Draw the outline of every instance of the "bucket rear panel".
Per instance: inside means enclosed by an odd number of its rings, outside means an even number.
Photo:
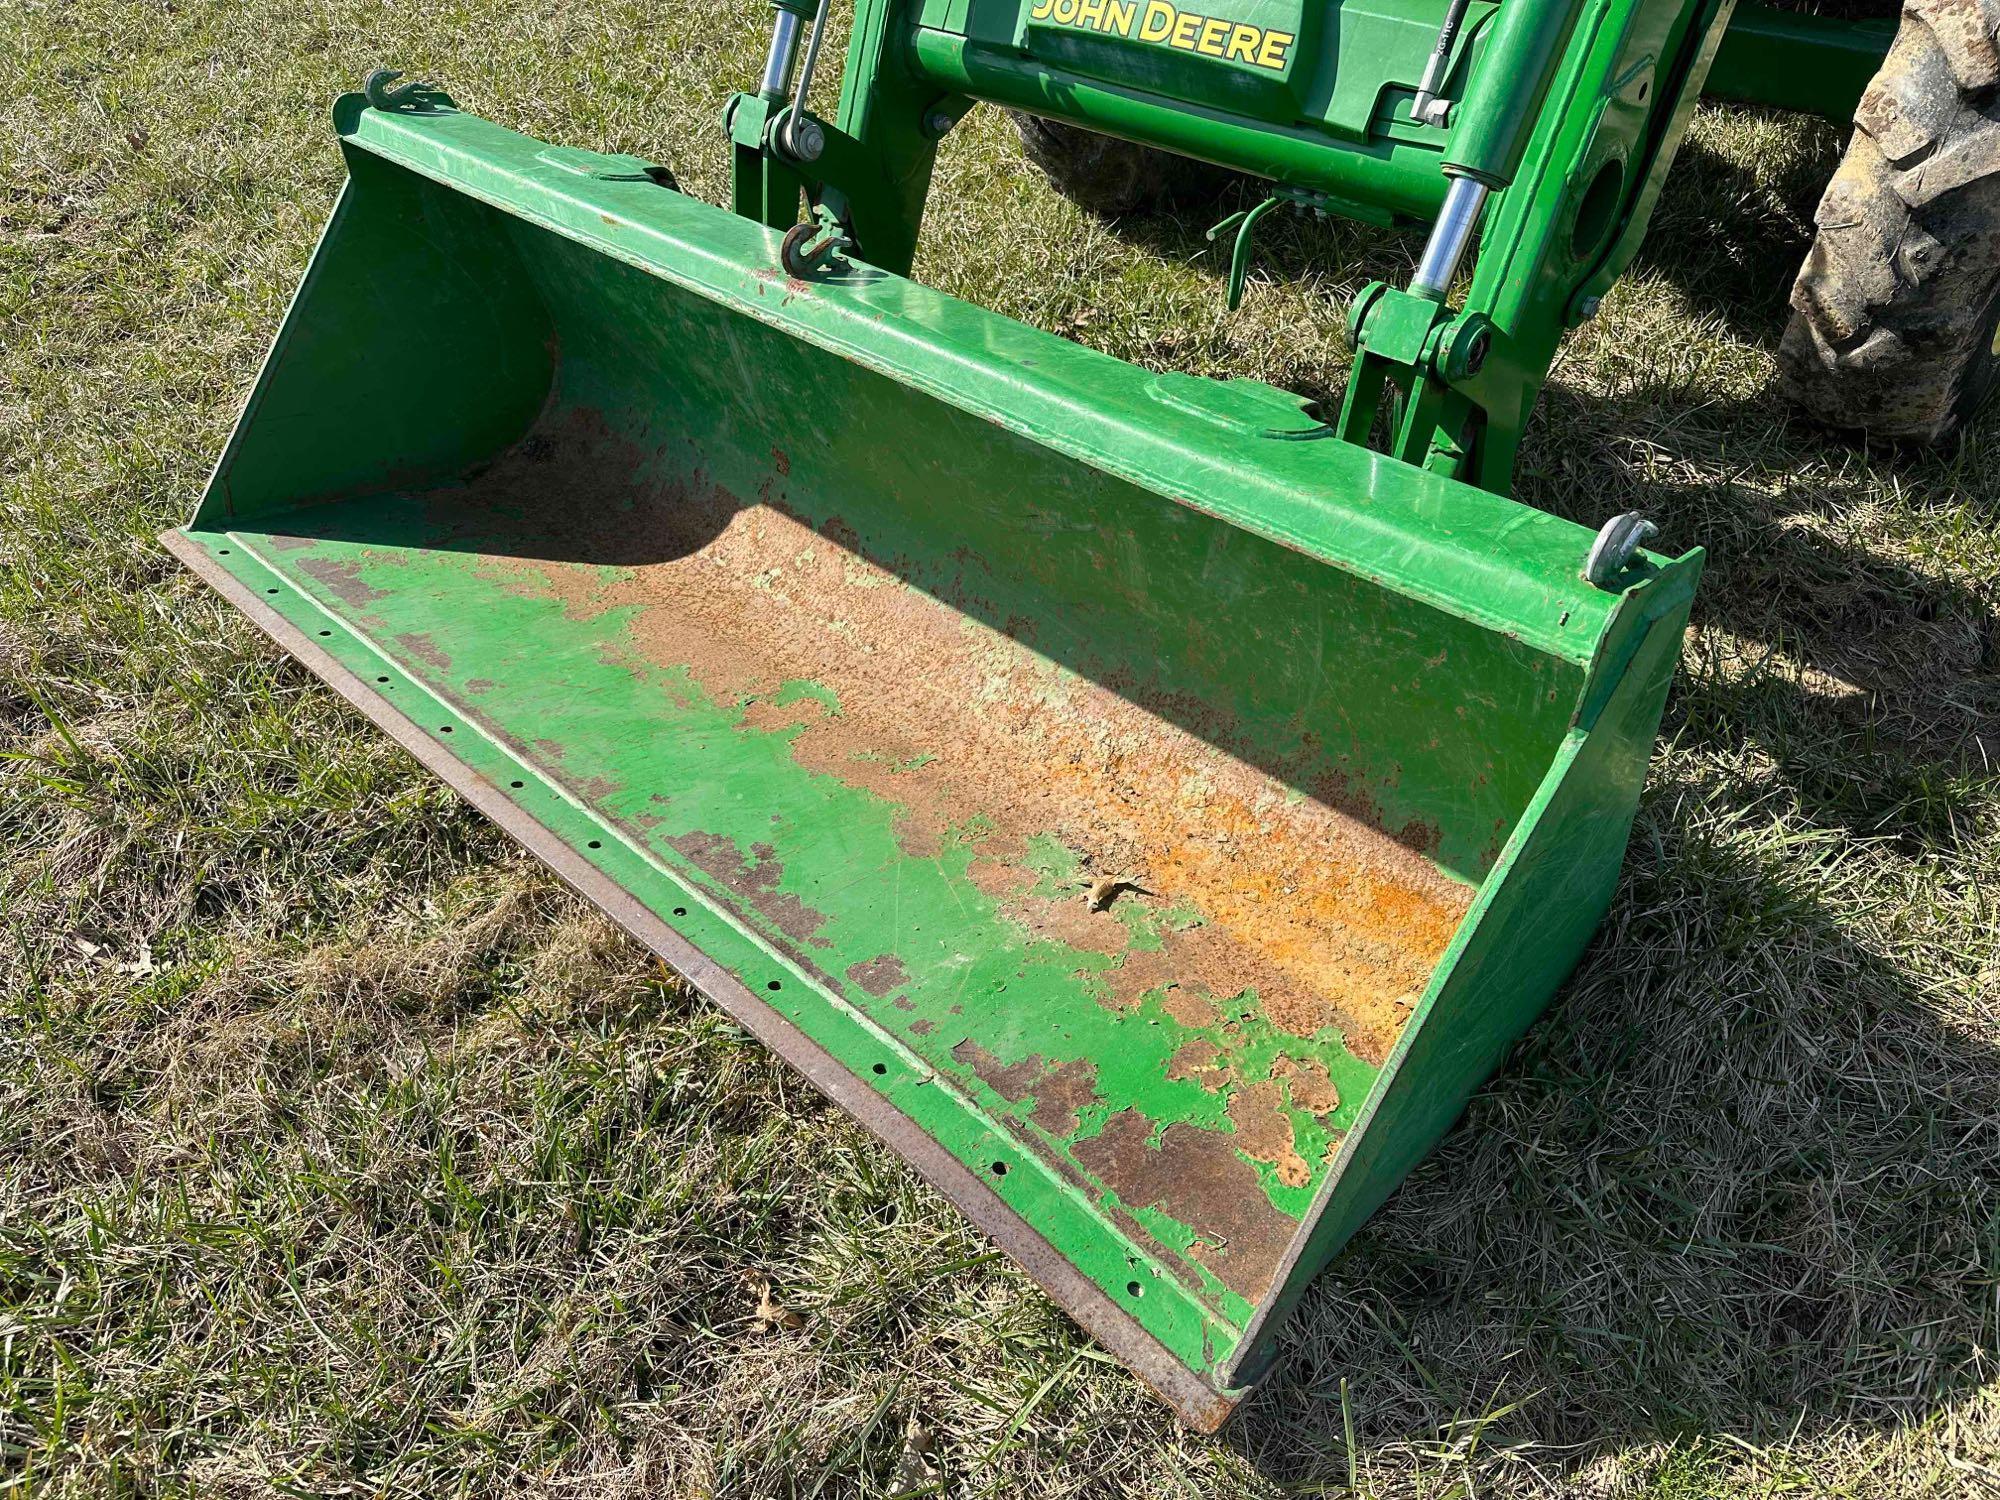
[[[1467,882],[1479,881],[1532,795],[1568,726],[1582,672],[1485,625],[1442,611],[1204,514],[1198,493],[1181,505],[1071,456],[1059,430],[1015,432],[929,396],[918,382],[895,379],[518,221],[506,220],[547,303],[560,352],[551,424],[595,423],[625,445],[617,461],[746,503],[773,503],[901,580],[1260,768],[1297,793],[1353,813]],[[841,291],[754,268],[744,274],[774,306]],[[1293,453],[1336,440],[1267,439]]]

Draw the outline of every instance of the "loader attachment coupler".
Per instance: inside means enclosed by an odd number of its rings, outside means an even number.
[[[551,149],[447,106],[384,111],[347,98],[337,112],[352,179],[198,514],[173,549],[412,751],[902,1152],[1193,1423],[1217,1424],[1267,1361],[1272,1328],[1304,1284],[1433,1142],[1573,963],[1610,897],[1696,570],[1641,554],[1601,588],[1584,579],[1587,530],[1340,441],[1298,399],[1260,384],[1153,375],[835,254],[811,281],[778,269],[778,233],[667,188],[640,162]]]

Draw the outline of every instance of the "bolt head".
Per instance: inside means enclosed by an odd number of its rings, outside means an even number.
[[[825,147],[825,137],[823,129],[817,121],[807,117],[795,119],[789,133],[789,142],[795,155],[803,161],[816,161],[822,154]]]
[[[955,122],[953,116],[945,109],[937,109],[932,111],[925,117],[924,124],[926,130],[932,135],[941,136],[949,132]]]

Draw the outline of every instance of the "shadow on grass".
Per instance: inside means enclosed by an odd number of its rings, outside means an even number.
[[[1831,127],[1810,123],[1796,151],[1772,155],[1763,176],[1697,139],[1686,140],[1678,153],[1664,194],[1634,268],[1661,274],[1680,290],[1694,310],[1714,315],[1739,336],[1774,347],[1789,318],[1789,291],[1810,245],[1815,207],[1838,163],[1844,136]]]
[[[2000,600],[1991,586],[1953,576],[1954,531],[2000,511],[1987,459],[2000,436],[2000,410],[1988,410],[1957,449],[1931,454],[1865,451],[1759,407],[1701,413],[1685,424],[1654,392],[1592,408],[1569,393],[1552,393],[1546,414],[1589,459],[1533,499],[1586,525],[1615,510],[1636,509],[1655,519],[1674,550],[1701,545],[1709,558],[1692,620],[1702,639],[1690,661],[1701,690],[1680,694],[1689,729],[1718,750],[1748,741],[1769,756],[1775,781],[1814,824],[1864,838],[1894,837],[1906,853],[1919,854],[1966,836],[1962,800],[2000,758]],[[1884,491],[1900,491],[1909,509],[1897,520],[1882,505]],[[1624,412],[1632,436],[1614,438]]]

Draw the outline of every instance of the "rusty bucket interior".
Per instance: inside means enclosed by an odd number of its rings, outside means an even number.
[[[1300,399],[1264,386],[1149,373],[856,263],[807,284],[775,271],[775,236],[612,159],[560,153],[454,110],[418,118],[345,108],[350,184],[198,515],[168,543],[336,688],[913,1161],[1193,1423],[1217,1424],[1264,1366],[1278,1315],[1442,1130],[1577,958],[1614,881],[1692,582],[1693,563],[1643,559],[1613,591],[1582,580],[1583,529],[1338,443]]]

